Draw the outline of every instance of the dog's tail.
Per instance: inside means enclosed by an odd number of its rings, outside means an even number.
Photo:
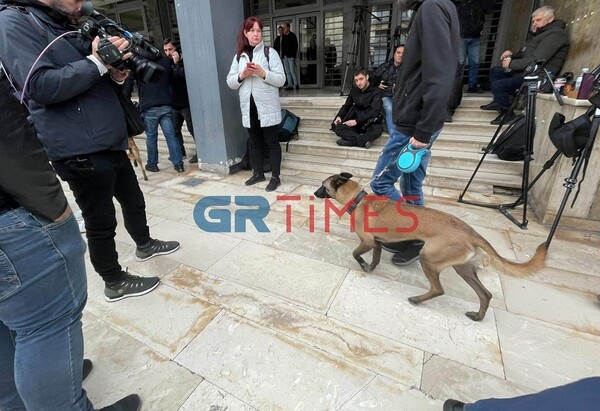
[[[545,267],[545,263],[547,255],[547,248],[545,243],[540,244],[537,248],[535,253],[531,259],[524,263],[519,263],[508,260],[499,255],[489,242],[481,237],[480,241],[476,245],[482,249],[491,257],[492,263],[496,268],[501,269],[507,273],[517,277],[525,277],[531,275],[535,272]]]

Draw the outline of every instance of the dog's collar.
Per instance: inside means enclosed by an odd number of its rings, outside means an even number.
[[[348,207],[347,212],[348,214],[352,214],[352,212],[356,209],[359,204],[367,194],[363,189],[353,200],[352,204]]]

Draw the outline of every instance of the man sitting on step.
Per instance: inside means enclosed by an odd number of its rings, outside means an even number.
[[[372,147],[373,141],[383,134],[382,115],[382,93],[375,83],[370,83],[368,71],[361,67],[354,75],[354,80],[355,86],[351,89],[346,101],[337,114],[331,128],[340,138],[336,143],[341,146],[357,146],[367,148]]]

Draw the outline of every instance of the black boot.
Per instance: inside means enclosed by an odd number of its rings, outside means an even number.
[[[500,111],[501,109],[501,108],[497,102],[493,101],[490,103],[485,105],[481,105],[480,107],[482,110],[491,111]]]
[[[509,111],[511,112],[504,113],[500,113],[497,118],[491,121],[490,124],[494,125],[498,125],[502,123],[507,124],[511,121],[516,117],[514,113],[515,112]]]
[[[264,173],[259,173],[261,174],[255,173],[251,176],[251,178],[246,181],[245,184],[247,186],[253,185],[255,184],[266,180]]]
[[[140,397],[136,394],[132,394],[126,397],[125,397],[111,405],[100,409],[99,411],[138,411],[141,405],[141,401]]]
[[[271,178],[265,190],[268,192],[274,191],[281,183],[280,178],[278,177],[271,177]]]

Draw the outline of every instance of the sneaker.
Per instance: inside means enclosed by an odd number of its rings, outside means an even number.
[[[264,174],[253,174],[250,179],[248,179],[245,183],[246,186],[250,186],[255,184],[259,182],[266,181]]]
[[[174,166],[174,170],[178,173],[182,173],[184,172],[184,168],[183,164],[179,164]]]
[[[149,243],[145,246],[138,246],[135,253],[137,261],[145,261],[155,256],[164,255],[172,253],[179,249],[180,245],[177,241],[163,241],[155,239],[151,239]]]
[[[268,192],[274,191],[277,187],[281,185],[281,182],[279,178],[277,177],[272,177],[269,182],[265,190]]]
[[[93,368],[93,364],[91,360],[87,359],[84,359],[83,362],[83,373],[82,371],[83,380],[85,380],[91,372]]]
[[[141,401],[140,397],[136,394],[132,394],[126,397],[125,397],[113,404],[106,407],[100,409],[99,411],[139,411],[141,406]]]
[[[159,172],[159,169],[156,164],[149,164],[149,163],[145,165],[145,169],[148,171],[153,172]]]
[[[109,283],[105,283],[105,300],[109,302],[115,302],[130,297],[145,295],[155,289],[160,283],[160,279],[157,277],[143,277],[132,275],[126,272],[122,272],[122,278],[116,281]]]
[[[381,246],[387,251],[395,252],[392,258],[392,262],[394,265],[403,266],[408,265],[415,261],[419,258],[420,251],[425,243],[420,240],[411,240],[409,241],[400,242],[396,243],[384,244]]]
[[[198,163],[198,158],[196,153],[191,159],[190,157],[189,163]]]

